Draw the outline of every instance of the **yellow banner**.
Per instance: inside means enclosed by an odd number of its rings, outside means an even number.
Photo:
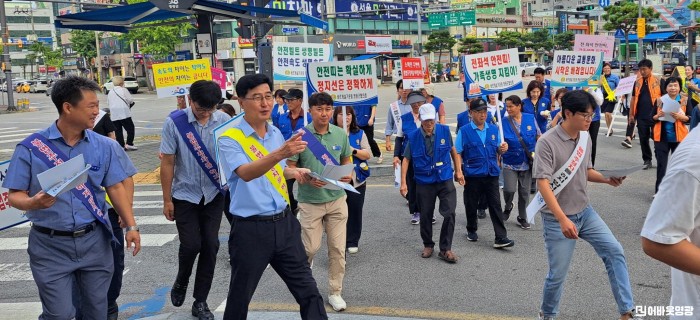
[[[157,89],[161,88],[181,86],[188,86],[198,80],[212,80],[212,77],[209,59],[199,59],[195,60],[181,61],[169,63],[153,64],[154,81]]]

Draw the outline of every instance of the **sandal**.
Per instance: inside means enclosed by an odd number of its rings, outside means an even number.
[[[431,247],[425,247],[421,255],[422,258],[430,258],[432,256],[434,249]]]
[[[438,253],[439,258],[449,263],[456,263],[458,259],[458,257],[450,250],[446,251],[442,251]]]

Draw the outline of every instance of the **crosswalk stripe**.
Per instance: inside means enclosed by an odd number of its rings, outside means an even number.
[[[37,319],[42,312],[42,306],[40,302],[23,302],[21,303],[0,303],[0,309],[2,312],[0,315],[0,320],[32,319]]]
[[[8,127],[6,128],[0,128],[0,132],[7,130],[9,130],[20,129],[17,127]]]
[[[168,224],[174,225],[174,222],[166,219],[165,216],[161,215],[150,215],[148,216],[135,216],[136,221],[137,225],[143,226],[144,225],[170,225]]]
[[[177,235],[176,232],[172,234],[141,234],[141,247],[158,247],[163,245],[174,240]],[[28,237],[12,237],[10,238],[2,238],[0,242],[0,250],[26,250],[28,245]]]
[[[24,129],[20,130],[16,130],[4,131],[0,132],[0,134],[4,135],[5,134],[11,133],[28,132],[35,132],[38,130],[34,129]]]
[[[27,136],[30,134],[26,133],[17,133],[19,134],[14,134],[4,135],[0,136],[0,138],[16,137],[23,136]],[[36,130],[31,130],[34,131]]]
[[[149,190],[147,191],[135,191],[134,193],[134,197],[138,197],[157,196],[162,196],[162,191],[158,190]]]
[[[28,281],[33,280],[33,278],[29,264],[30,263],[2,263],[0,266],[0,282],[17,281]]]

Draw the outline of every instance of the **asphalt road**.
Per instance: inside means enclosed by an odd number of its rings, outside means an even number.
[[[340,319],[351,319],[350,314],[362,315],[358,319],[375,315],[441,319],[489,319],[534,318],[539,309],[543,280],[548,270],[540,222],[527,231],[518,228],[512,218],[507,224],[510,238],[516,241],[515,247],[505,250],[492,249],[493,230],[488,220],[480,220],[479,242],[466,242],[466,221],[461,192],[462,188],[458,187],[457,221],[453,249],[461,259],[456,265],[448,265],[437,258],[423,259],[419,256],[422,247],[418,227],[409,223],[408,208],[389,177],[370,178],[364,210],[364,226],[359,253],[348,256],[343,295],[349,306]],[[172,319],[189,319],[190,297],[181,309],[170,306],[168,293],[176,273],[178,243],[175,226],[162,217],[160,187],[156,185],[138,185],[136,191],[135,212],[142,231],[145,247],[137,257],[127,257],[123,291],[119,300],[123,320],[153,316]],[[644,255],[641,249],[639,233],[653,196],[655,169],[633,173],[620,188],[592,184],[589,188],[591,203],[608,224],[625,249],[636,305],[667,305],[670,297],[670,269]],[[587,243],[580,241],[567,279],[559,319],[613,319],[618,316],[602,261]],[[28,267],[25,225],[0,232],[0,319],[35,319],[40,311],[39,298]],[[56,118],[56,111],[43,94],[25,94],[39,111],[0,115],[0,161],[8,159],[15,144],[34,130],[45,127]],[[257,311],[251,319],[295,319],[295,302],[278,276],[270,269],[264,273],[250,308]],[[622,149],[620,143],[625,124],[618,119],[613,137],[598,136],[597,168],[618,168],[641,164],[640,148],[636,141],[632,149]],[[174,99],[161,100],[150,94],[137,94],[133,111],[138,136],[158,134],[164,118],[175,105]],[[213,288],[208,302],[219,318],[228,292],[227,238],[228,226],[223,222],[220,234],[221,245]],[[454,83],[437,83],[436,94],[446,101],[448,123],[456,124],[456,114],[464,110],[461,90]],[[313,272],[323,296],[328,295],[327,258],[324,245],[317,256]],[[380,87],[380,101],[376,127],[379,139],[382,135],[388,105],[395,96],[394,87]],[[437,218],[434,238],[438,236],[441,218]],[[101,97],[104,108],[107,99]]]

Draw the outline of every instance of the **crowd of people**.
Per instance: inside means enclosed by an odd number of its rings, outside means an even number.
[[[489,216],[494,229],[493,247],[500,250],[515,247],[505,225],[517,204],[517,226],[528,231],[536,213],[540,211],[549,270],[545,278],[539,319],[553,319],[558,315],[561,295],[577,239],[588,241],[604,262],[621,319],[633,319],[635,307],[623,247],[590,204],[586,188],[588,181],[619,187],[626,177],[606,177],[594,169],[596,144],[602,113],[610,135],[614,115],[618,110],[629,118],[624,147],[630,149],[636,126],[641,145],[644,169],[653,168],[649,140],[653,138],[657,167],[656,196],[642,233],[644,248],[649,255],[674,266],[674,303],[697,305],[698,272],[700,215],[700,170],[692,154],[697,154],[698,130],[689,131],[698,122],[699,80],[690,75],[661,79],[653,75],[649,59],[638,62],[638,75],[631,97],[616,97],[614,91],[620,80],[605,63],[599,86],[592,88],[552,88],[543,69],[535,69],[535,79],[526,84],[525,96],[511,95],[465,96],[466,111],[459,114],[455,140],[445,122],[445,104],[431,84],[418,91],[403,88],[402,80],[396,84],[397,100],[389,104],[385,134],[385,151],[393,153],[393,167],[400,167],[399,192],[407,201],[411,224],[418,225],[423,248],[419,255],[426,259],[434,256],[433,228],[436,202],[442,219],[437,256],[448,263],[457,263],[460,257],[452,250],[458,185],[462,187],[467,223],[467,241],[478,241],[478,220]],[[214,129],[236,115],[236,108],[223,102],[217,83],[201,80],[192,84],[188,96],[178,97],[177,107],[164,121],[160,148],[163,215],[176,225],[179,237],[178,270],[169,296],[175,307],[184,305],[195,263],[192,315],[200,319],[215,319],[207,303],[214,276],[222,212],[232,226],[228,244],[231,274],[224,319],[246,319],[253,294],[266,267],[278,273],[298,303],[302,319],[327,319],[324,303],[311,269],[325,232],[328,254],[328,302],[336,312],[348,308],[342,295],[347,255],[360,251],[363,209],[371,158],[381,165],[383,155],[374,138],[376,106],[337,107],[329,94],[321,92],[308,97],[308,113],[303,109],[304,92],[298,89],[273,91],[272,80],[261,74],[244,76],[236,83],[236,99],[244,116],[218,140],[221,158],[229,172],[219,172],[214,159]],[[51,96],[60,116],[52,126],[25,139],[15,151],[3,186],[10,189],[10,203],[26,212],[32,224],[28,252],[45,314],[58,319],[117,319],[125,245],[134,256],[140,251],[140,234],[132,213],[135,168],[124,151],[135,150],[130,110],[133,100],[117,81],[109,96],[111,116],[99,108],[96,84],[81,77],[68,77],[56,82]],[[87,183],[72,192],[53,197],[43,192],[35,176],[77,155],[81,153],[92,166]],[[326,188],[328,183],[313,177],[327,166],[352,164],[353,171],[338,180],[354,187],[357,192]],[[664,113],[664,103],[679,103],[678,112]],[[680,193],[688,199],[682,202],[671,200]],[[78,261],[70,258],[77,253],[89,257]],[[665,216],[668,207],[675,208],[672,216]],[[694,223],[678,225],[673,218]]]

